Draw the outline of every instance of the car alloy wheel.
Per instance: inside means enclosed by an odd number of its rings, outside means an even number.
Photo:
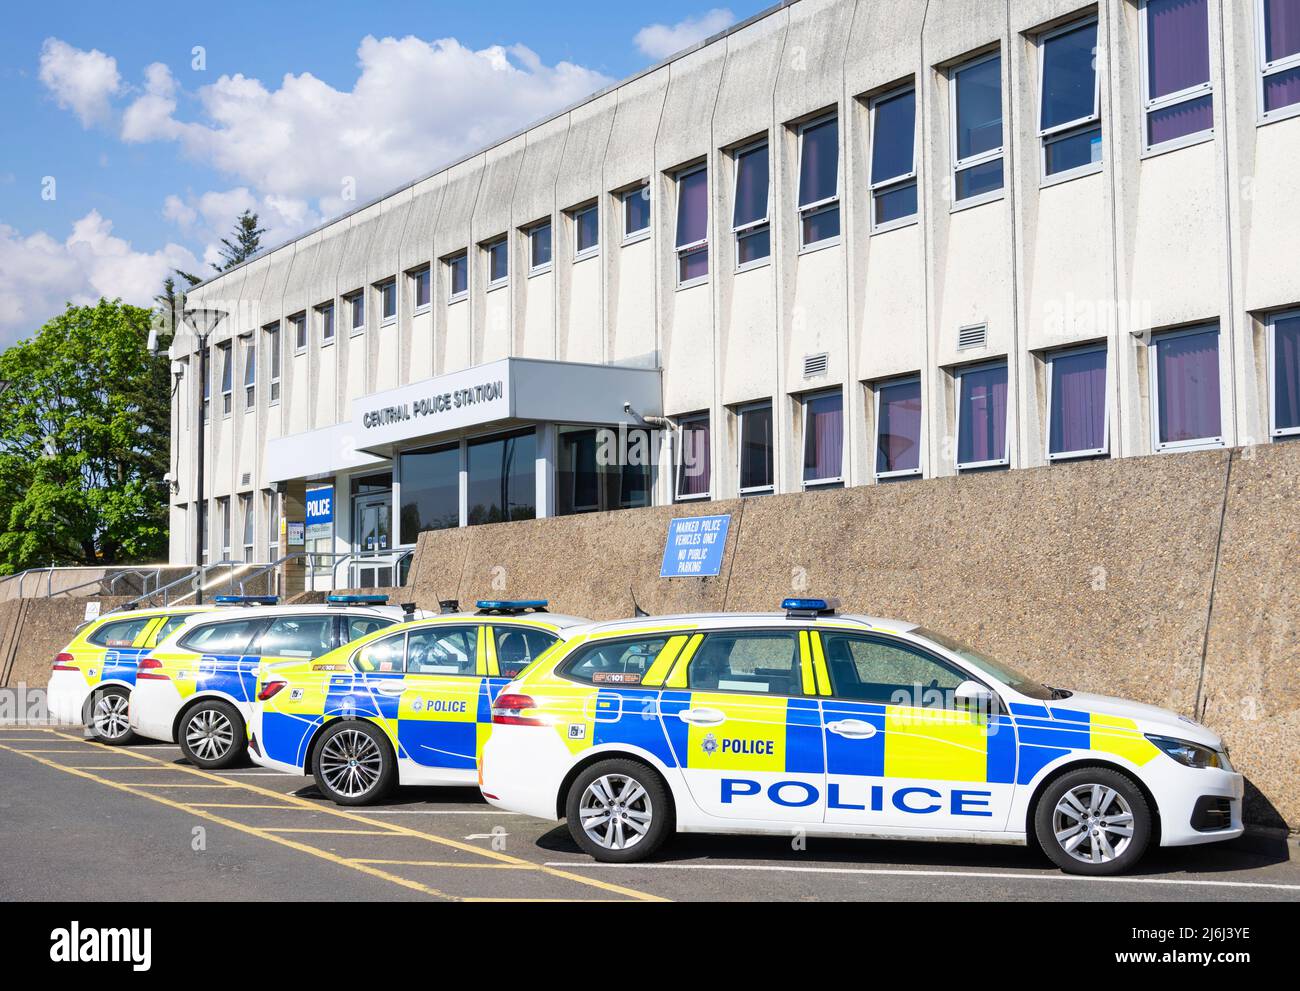
[[[1131,844],[1134,834],[1133,810],[1118,791],[1103,784],[1094,783],[1081,785],[1068,789],[1057,802],[1052,814],[1052,830],[1061,849],[1071,857],[1083,863],[1092,864],[1108,863],[1121,857]]]
[[[632,848],[646,836],[653,822],[654,808],[646,788],[633,778],[624,774],[610,773],[592,780],[582,794],[579,805],[579,818],[585,834],[598,846],[612,850],[624,850]]]
[[[383,772],[383,755],[379,746],[370,736],[357,730],[347,729],[331,735],[321,746],[318,765],[321,776],[330,789],[347,798],[359,798],[377,786]]]
[[[116,692],[100,695],[95,702],[92,712],[92,724],[95,732],[106,740],[113,741],[125,737],[129,732],[128,708],[129,704],[127,695]]]
[[[234,745],[235,731],[231,722],[221,711],[214,709],[202,709],[189,719],[186,729],[186,743],[190,751],[197,757],[206,761],[217,761],[226,756]]]

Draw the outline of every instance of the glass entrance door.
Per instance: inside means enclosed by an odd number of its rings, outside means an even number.
[[[391,492],[355,496],[353,503],[354,523],[353,527],[354,541],[350,586],[356,588],[388,587],[393,584],[393,562],[391,532],[392,512],[392,499]]]

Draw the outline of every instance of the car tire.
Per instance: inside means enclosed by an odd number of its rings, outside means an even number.
[[[218,699],[200,701],[188,710],[180,721],[177,733],[177,742],[185,757],[197,767],[212,770],[234,766],[244,758],[247,747],[247,729],[243,718],[232,704]]]
[[[131,743],[136,737],[129,725],[128,715],[130,695],[129,690],[121,686],[111,686],[106,688],[94,690],[86,704],[85,726],[90,735],[98,742],[113,746],[118,746]]]
[[[675,830],[674,810],[668,788],[659,773],[643,762],[622,758],[600,761],[583,770],[572,782],[565,799],[566,816],[570,833],[581,849],[598,861],[613,863],[630,863],[650,858]],[[606,807],[615,818],[600,818]]]
[[[1087,767],[1062,774],[1041,793],[1034,811],[1035,835],[1044,853],[1066,873],[1090,876],[1110,876],[1127,872],[1141,859],[1153,834],[1153,814],[1144,793],[1130,777],[1114,769],[1099,767]]]
[[[367,805],[380,800],[392,790],[397,776],[396,759],[387,737],[378,727],[364,720],[339,720],[327,727],[313,749],[311,769],[319,790],[336,804],[347,806]]]

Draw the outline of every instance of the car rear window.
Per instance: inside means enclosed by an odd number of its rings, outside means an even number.
[[[247,646],[252,636],[261,625],[262,619],[246,619],[202,625],[184,636],[179,645],[184,648],[208,654],[242,654]]]
[[[668,635],[637,639],[601,642],[579,649],[561,670],[562,674],[572,679],[595,685],[639,685],[649,668],[668,641]]]
[[[515,678],[538,657],[558,641],[559,637],[540,629],[498,626],[494,628],[495,647],[499,672],[502,677]]]
[[[154,617],[145,616],[104,623],[87,637],[87,642],[98,646],[111,647],[130,647]]]

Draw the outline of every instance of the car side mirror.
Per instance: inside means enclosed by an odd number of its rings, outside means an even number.
[[[957,687],[954,694],[955,707],[960,710],[985,713],[992,713],[994,705],[994,694],[985,686],[973,680],[966,680]]]

